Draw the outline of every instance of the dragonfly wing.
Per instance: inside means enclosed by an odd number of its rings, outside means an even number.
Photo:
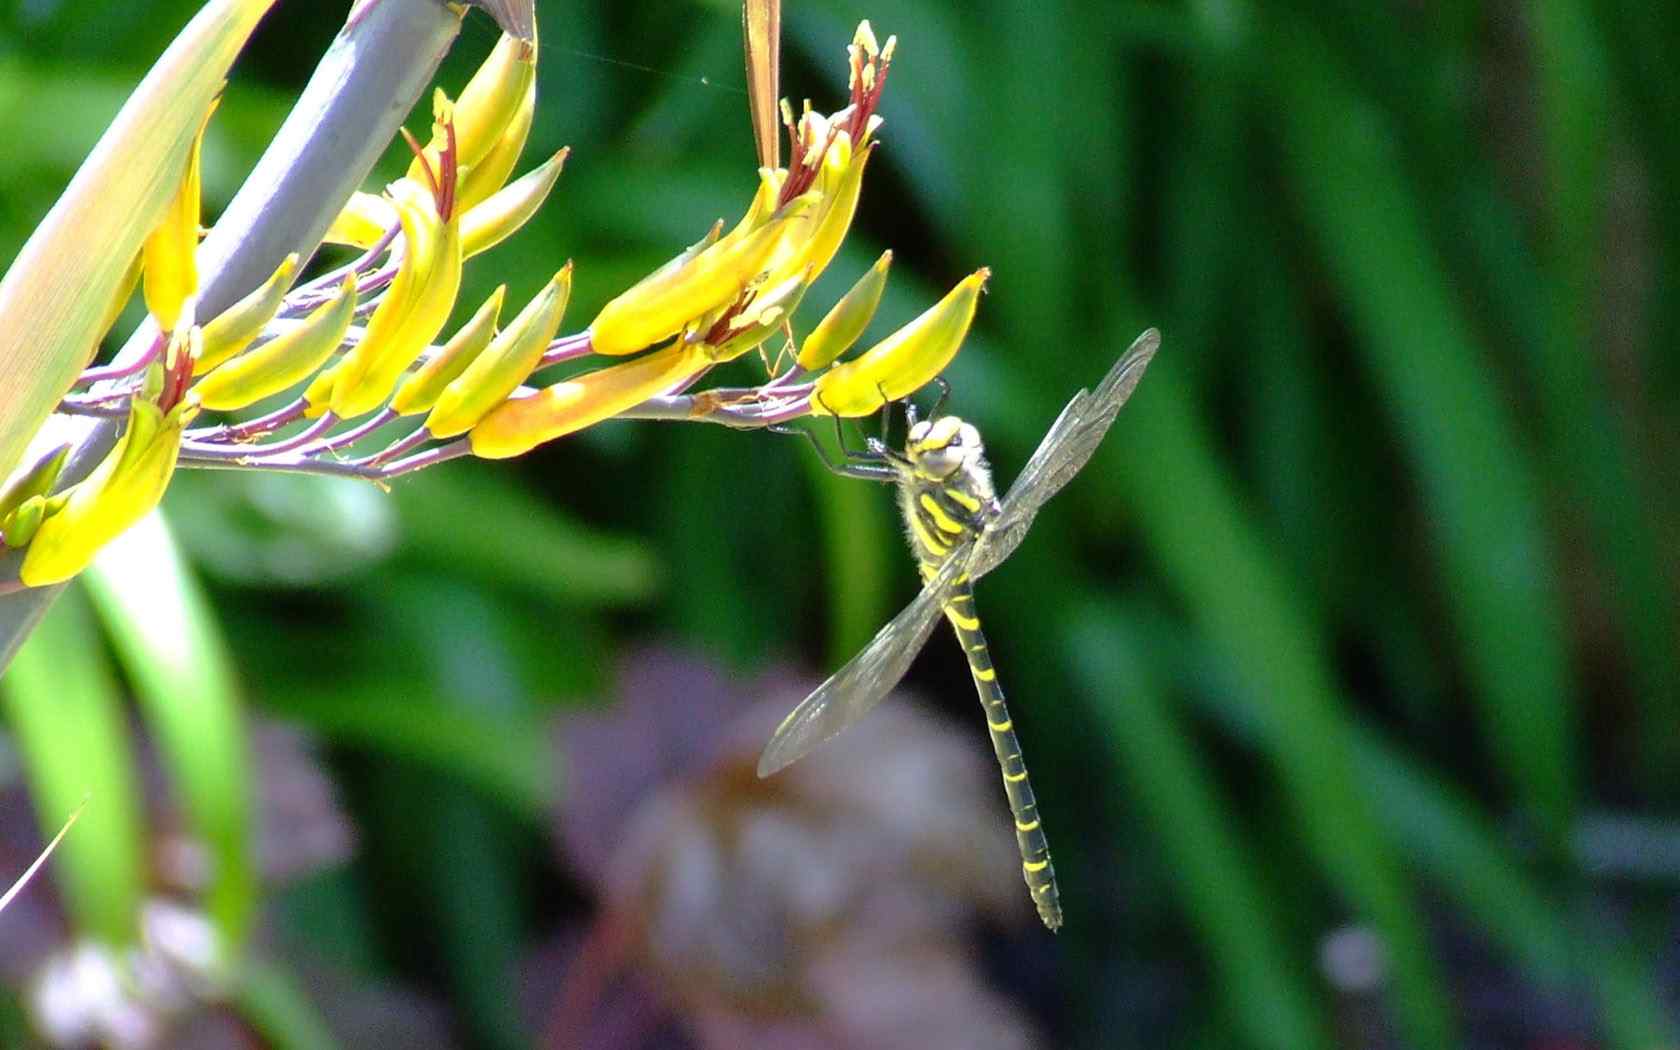
[[[761,755],[757,769],[759,777],[769,776],[803,757],[867,714],[900,682],[938,622],[944,604],[974,548],[971,544],[956,550],[910,604],[880,630],[860,652],[802,701],[779,725]]]
[[[1063,410],[1007,494],[998,517],[984,533],[975,552],[970,574],[977,579],[998,566],[1020,545],[1040,508],[1086,465],[1135,388],[1159,347],[1160,333],[1151,328],[1139,336],[1093,392],[1077,394]]]

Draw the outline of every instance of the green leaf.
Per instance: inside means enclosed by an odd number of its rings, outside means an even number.
[[[1281,935],[1274,906],[1251,873],[1255,865],[1205,761],[1148,671],[1151,656],[1129,624],[1108,606],[1089,601],[1072,618],[1066,649],[1120,774],[1126,777],[1164,852],[1163,862],[1174,874],[1173,885],[1182,896],[1185,915],[1200,933],[1208,962],[1251,1046],[1288,1050],[1330,1046],[1312,994]]]
[[[884,620],[894,588],[895,569],[903,581],[913,580],[913,563],[902,549],[890,518],[891,502],[886,487],[863,484],[830,473],[813,450],[791,440],[784,453],[798,457],[811,484],[817,504],[826,567],[817,592],[824,595],[829,626],[826,652],[830,666],[839,666],[867,642]]]
[[[233,995],[233,1004],[242,1018],[262,1036],[266,1044],[278,1050],[337,1050],[339,1045],[325,1021],[293,976],[277,967],[255,964],[246,967]]]
[[[1500,392],[1481,363],[1486,353],[1473,337],[1426,232],[1394,135],[1380,112],[1353,90],[1304,27],[1277,36],[1277,57],[1269,62],[1284,120],[1284,156],[1310,225],[1352,312],[1358,347],[1379,383],[1417,471],[1427,518],[1438,541],[1442,583],[1449,597],[1488,741],[1513,785],[1555,842],[1560,840],[1574,804],[1575,780],[1570,685],[1550,540],[1544,531],[1534,465],[1522,449]]]
[[[210,0],[154,65],[0,281],[0,406],[0,470],[9,471],[98,345],[106,312],[130,263],[177,190],[191,143],[243,43],[274,0]]]
[[[50,837],[84,798],[88,804],[78,824],[60,846],[53,868],[77,930],[116,946],[132,944],[138,931],[138,911],[143,892],[143,833],[138,781],[133,767],[126,724],[117,685],[103,656],[103,644],[79,591],[71,591],[60,601],[18,653],[0,684],[6,718],[22,753],[40,825]]]
[[[542,819],[553,801],[553,757],[547,735],[536,721],[515,717],[486,718],[484,714],[450,706],[427,688],[418,694],[413,680],[372,678],[360,681],[336,681],[316,689],[298,687],[269,698],[266,706],[279,716],[297,721],[341,745],[378,751],[410,760],[467,783],[508,807],[514,814],[534,821]]]
[[[1413,1036],[1421,1045],[1445,1048],[1456,1042],[1440,979],[1423,935],[1423,921],[1399,862],[1358,787],[1358,774],[1347,750],[1349,723],[1334,686],[1319,626],[1301,609],[1275,553],[1266,546],[1243,513],[1190,400],[1180,365],[1171,355],[1169,342],[1118,422],[1109,443],[1150,449],[1147,459],[1110,474],[1132,507],[1151,554],[1216,646],[1247,679],[1277,725],[1267,748],[1294,806],[1303,836],[1332,884],[1376,925],[1394,960],[1399,1003]]]
[[[406,550],[434,564],[443,565],[549,600],[573,606],[631,605],[643,602],[656,592],[662,579],[659,565],[642,542],[604,533],[576,522],[522,489],[510,471],[480,462],[467,470],[432,471],[394,486],[393,495],[401,513]],[[494,527],[485,527],[485,511],[494,509]]]
[[[213,866],[206,907],[233,951],[244,945],[256,906],[257,888],[251,853],[249,747],[232,661],[214,614],[177,549],[163,515],[154,513],[102,550],[83,579],[127,673],[194,834],[206,845]]]

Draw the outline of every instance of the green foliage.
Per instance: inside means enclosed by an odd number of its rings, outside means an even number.
[[[902,38],[853,245],[810,294],[814,319],[890,244],[895,270],[866,346],[981,264],[995,271],[969,344],[950,370],[952,410],[979,424],[1005,485],[1073,390],[1095,381],[1139,329],[1159,325],[1164,348],[1102,451],[977,594],[1040,794],[1070,914],[1041,1008],[1070,1046],[1105,1046],[1114,1003],[1171,985],[1172,1032],[1135,1045],[1328,1046],[1347,1006],[1318,960],[1331,930],[1368,927],[1389,953],[1383,1009],[1415,1047],[1454,1047],[1474,1021],[1466,943],[1530,1000],[1582,1002],[1603,1045],[1634,1050],[1674,1040],[1651,948],[1672,939],[1673,870],[1653,884],[1610,885],[1581,850],[1580,822],[1611,807],[1671,829],[1680,746],[1673,467],[1680,392],[1680,149],[1673,134],[1680,75],[1660,41],[1680,38],[1680,16],[1663,5],[1544,1],[1516,20],[1469,5],[1178,4],[789,3],[783,92],[824,105],[841,95],[838,58],[858,17]],[[440,989],[473,1046],[528,1045],[504,992],[572,864],[551,862],[543,821],[564,778],[544,734],[553,710],[608,693],[618,656],[642,641],[677,642],[746,672],[780,661],[830,671],[911,593],[915,572],[895,533],[888,491],[829,477],[801,441],[672,423],[609,423],[509,463],[450,464],[379,494],[310,479],[185,477],[165,504],[186,555],[191,639],[214,672],[190,681],[162,662],[109,579],[96,590],[101,618],[186,806],[218,848],[234,851],[249,832],[215,803],[243,795],[228,652],[250,717],[277,718],[317,733],[362,841],[349,873],[269,892],[265,904],[335,936],[322,951],[368,984],[399,981]],[[756,183],[734,5],[542,0],[541,102],[526,161],[575,148],[548,207],[470,273],[460,301],[477,304],[502,280],[521,303],[569,256],[579,266],[568,328],[749,198]],[[59,866],[78,922],[117,939],[141,890],[140,835],[117,691],[86,609],[63,602],[6,677],[7,721],[49,830],[98,782]],[[157,47],[124,4],[77,5],[0,20],[0,130],[39,128],[56,98],[55,134],[15,133],[0,184],[0,247],[13,251],[97,128]],[[225,201],[311,57],[270,25],[238,68],[207,148],[207,195]],[[270,970],[241,992],[249,1016],[294,1045],[325,1045],[291,978]],[[912,682],[951,713],[950,731],[985,747],[961,662],[931,646]],[[441,77],[457,86],[495,39],[475,14]],[[288,3],[286,22],[335,21],[343,3]],[[23,83],[53,85],[45,103],[16,101]],[[166,23],[195,5],[151,4]]]

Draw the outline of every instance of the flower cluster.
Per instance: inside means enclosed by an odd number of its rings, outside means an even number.
[[[148,240],[110,314],[113,319],[139,283],[159,334],[148,352],[128,365],[88,368],[59,411],[127,419],[125,436],[87,480],[54,494],[63,452],[49,453],[0,493],[0,532],[7,547],[27,547],[21,579],[32,587],[72,577],[107,542],[157,504],[176,465],[286,470],[359,477],[380,482],[455,457],[507,458],[610,418],[692,419],[759,428],[812,414],[862,417],[934,380],[963,343],[989,271],[981,268],[920,316],[862,354],[837,364],[862,336],[881,299],[892,257],[887,251],[798,343],[792,321],[809,287],[833,262],[853,222],[882,119],[877,112],[897,40],[880,44],[866,21],[849,48],[850,102],[832,115],[780,105],[790,148],[788,165],[762,167],[752,203],[731,230],[718,221],[698,242],[606,304],[584,331],[558,337],[572,282],[569,261],[505,327],[499,325],[506,289],[500,287],[450,336],[443,332],[457,304],[464,263],[517,231],[548,198],[566,162],[566,149],[510,183],[532,126],[536,99],[536,42],[506,34],[456,100],[436,91],[430,140],[424,145],[405,133],[415,159],[381,194],[356,193],[325,238],[362,252],[345,266],[299,283],[300,260],[292,255],[244,299],[201,324],[196,314],[199,171],[196,145],[173,208]],[[758,350],[767,374],[758,386],[691,391],[711,369]],[[289,401],[254,418],[188,427],[198,413],[238,414],[291,392]],[[540,370],[587,358],[600,365],[541,387],[527,384]],[[406,419],[417,422],[393,441],[387,436]],[[779,338],[784,343],[773,362],[764,345]]]

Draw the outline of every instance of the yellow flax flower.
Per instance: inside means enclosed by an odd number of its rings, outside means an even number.
[[[88,477],[63,494],[61,507],[44,518],[28,546],[19,572],[23,584],[40,587],[70,579],[87,566],[99,550],[155,508],[173,475],[184,429],[197,409],[185,399],[166,410],[156,399],[164,384],[162,366],[154,365],[146,389],[132,397],[126,429],[110,452]]]
[[[871,414],[890,401],[901,399],[933,380],[953,358],[966,337],[990,271],[984,267],[963,280],[938,303],[857,358],[832,368],[817,379],[811,401],[813,414],[854,417]]]

